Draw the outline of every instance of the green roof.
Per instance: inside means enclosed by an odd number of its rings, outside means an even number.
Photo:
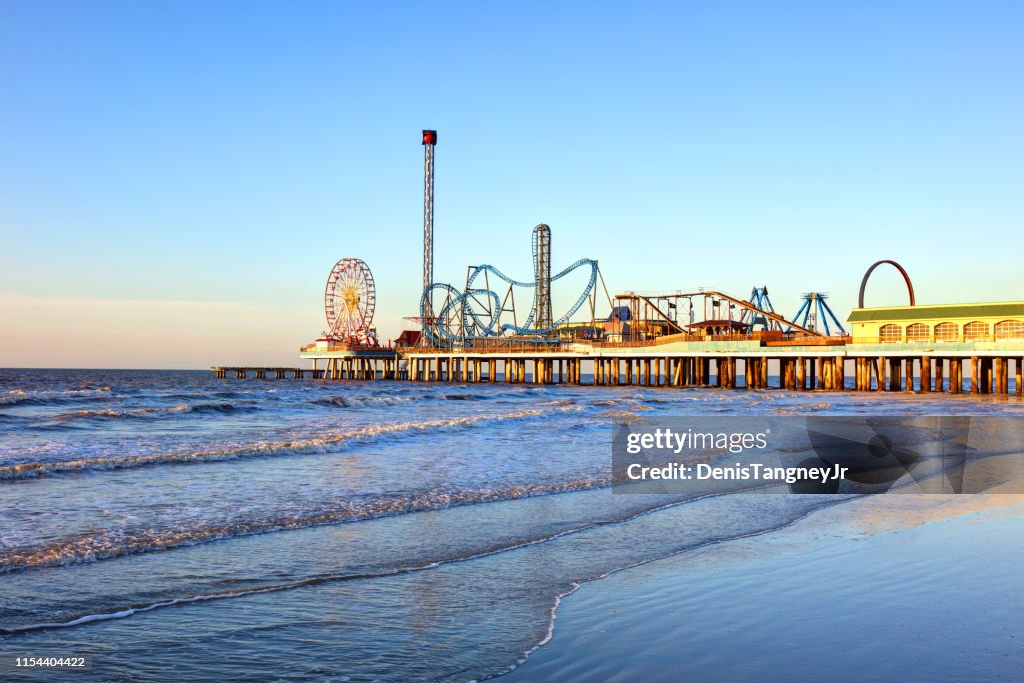
[[[853,309],[848,318],[848,322],[937,319],[957,319],[989,317],[1024,317],[1024,302],[1004,302],[1002,303],[984,303],[894,307]]]

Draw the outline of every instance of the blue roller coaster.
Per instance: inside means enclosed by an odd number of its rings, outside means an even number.
[[[591,268],[586,286],[566,312],[543,327],[534,326],[538,310],[538,301],[535,295],[528,315],[521,323],[516,319],[513,287],[536,289],[536,283],[516,280],[507,276],[494,266],[487,264],[469,267],[465,289],[461,291],[447,283],[434,283],[424,291],[421,297],[420,310],[427,338],[431,343],[440,346],[471,345],[476,339],[514,336],[541,343],[556,341],[548,338],[558,328],[568,323],[590,297],[592,301],[599,273],[597,260],[580,259],[549,279],[554,282],[585,266]],[[490,287],[490,276],[509,285],[504,297]],[[429,310],[429,300],[438,301],[440,294],[444,301],[435,313]],[[504,312],[512,315],[512,323],[502,321]],[[485,282],[485,287],[474,286],[482,275]]]
[[[461,291],[447,283],[432,283],[421,294],[420,313],[425,339],[428,343],[438,346],[472,346],[477,340],[514,337],[523,342],[545,343],[557,342],[556,330],[565,326],[589,298],[591,303],[590,322],[594,321],[595,288],[600,275],[597,261],[582,258],[552,277],[550,267],[551,231],[546,224],[535,226],[533,242],[534,282],[514,280],[492,265],[486,264],[468,267],[465,288]],[[585,287],[565,313],[556,319],[551,312],[551,284],[583,267],[589,267],[589,276]],[[533,299],[529,313],[521,323],[516,315],[514,287],[533,290]],[[492,277],[508,286],[503,298],[489,282]],[[511,322],[507,322],[504,314],[511,315]]]

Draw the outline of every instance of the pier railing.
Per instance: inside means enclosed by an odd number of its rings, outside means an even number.
[[[766,341],[765,346],[771,347],[780,346],[841,346],[852,343],[850,336],[822,336],[818,337],[804,336],[790,336],[780,340],[770,340]]]
[[[336,342],[325,346],[319,346],[316,343],[304,345],[299,348],[300,353],[310,353],[320,351],[324,352],[349,351],[393,351],[396,347],[389,345],[352,344],[340,342]]]
[[[577,351],[582,347],[598,350],[645,348],[681,342],[688,343],[731,342],[755,342],[767,347],[806,346],[840,346],[854,342],[850,336],[811,336],[775,331],[738,334],[696,335],[671,335],[655,338],[618,341],[577,340],[546,343],[534,343],[517,340],[491,340],[464,347],[446,347],[426,346],[404,347],[402,351],[415,354],[503,353],[520,354],[526,353],[547,354]]]
[[[409,347],[403,350],[411,354],[445,354],[449,355],[481,353],[495,354],[500,353],[529,354],[564,353],[572,350],[573,343],[565,343],[552,344],[525,344],[489,345],[477,347],[433,347],[421,346]]]

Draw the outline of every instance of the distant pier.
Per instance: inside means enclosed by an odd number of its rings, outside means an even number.
[[[399,369],[399,354],[395,348],[360,344],[339,343],[328,340],[320,340],[300,348],[300,357],[312,361],[312,368],[243,366],[214,366],[210,368],[218,379],[232,378],[241,379],[252,377],[259,379],[309,378],[334,380],[349,379],[371,380],[378,379],[400,379],[405,377]]]
[[[246,366],[215,366],[210,368],[218,379],[224,379],[230,376],[239,379],[245,379],[251,375],[258,379],[266,379],[272,377],[276,379],[286,379],[290,373],[292,379],[301,379],[307,376],[316,377],[315,370],[292,367],[268,367]]]

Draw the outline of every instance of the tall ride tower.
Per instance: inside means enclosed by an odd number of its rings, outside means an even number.
[[[533,230],[533,252],[535,279],[535,328],[540,329],[550,328],[552,324],[551,279],[551,231],[549,226],[545,224],[538,224]]]
[[[424,327],[430,324],[429,318],[433,318],[432,299],[430,287],[433,283],[433,225],[434,203],[434,149],[437,139],[437,130],[422,130],[422,142],[425,152],[424,217],[423,256],[423,290],[426,294],[423,323]]]

